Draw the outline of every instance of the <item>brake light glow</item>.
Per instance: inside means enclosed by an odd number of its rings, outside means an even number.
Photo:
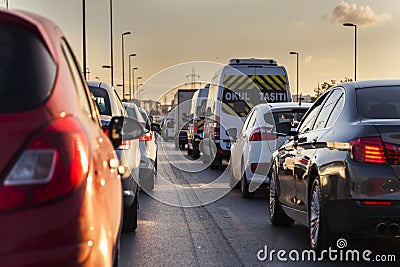
[[[85,180],[88,174],[89,167],[88,148],[88,141],[85,133],[81,126],[74,118],[68,117],[64,117],[52,122],[47,128],[34,137],[15,162],[0,188],[0,210],[6,210],[27,207],[47,202],[65,195],[70,192]]]
[[[144,135],[140,136],[139,140],[142,141],[151,141],[153,139],[153,135],[150,131],[149,133],[147,133]]]
[[[362,201],[360,202],[364,205],[375,206],[391,206],[392,204],[392,202],[390,201]]]
[[[123,140],[117,149],[124,150],[128,150],[130,147],[130,140]]]
[[[266,127],[258,127],[260,128],[256,128],[251,134],[250,137],[250,141],[260,141],[269,140],[273,140],[277,139],[278,136],[272,133],[272,128]]]
[[[352,145],[351,154],[354,161],[361,162],[380,164],[386,164],[387,162],[384,149],[384,145],[380,137],[363,137],[350,141],[351,147]]]

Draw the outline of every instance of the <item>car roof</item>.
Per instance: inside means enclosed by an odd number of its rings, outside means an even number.
[[[382,79],[380,80],[367,80],[352,82],[348,82],[339,84],[335,87],[340,86],[342,86],[346,88],[355,88],[357,89],[374,87],[389,86],[400,86],[400,79]]]
[[[268,103],[272,110],[277,109],[294,108],[303,108],[307,109],[311,107],[312,105],[312,103],[308,103],[288,102],[281,102],[277,103]]]
[[[87,84],[91,87],[95,87],[104,89],[108,91],[108,92],[112,92],[113,91],[113,87],[107,83],[96,81],[87,81]]]

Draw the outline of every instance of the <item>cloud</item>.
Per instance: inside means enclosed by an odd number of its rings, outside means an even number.
[[[304,64],[310,64],[312,62],[313,56],[307,56],[303,61]]]
[[[359,7],[355,4],[350,4],[344,1],[342,1],[333,9],[332,14],[332,21],[337,24],[349,23],[353,23],[362,26],[371,26],[388,21],[392,19],[391,15],[387,13],[375,14],[373,10],[368,6],[361,6]]]

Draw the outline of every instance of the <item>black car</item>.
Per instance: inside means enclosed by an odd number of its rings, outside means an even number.
[[[295,220],[309,228],[309,237],[311,248],[318,250],[328,246],[338,237],[338,233],[368,232],[382,234],[398,235],[400,222],[400,80],[383,80],[346,83],[335,86],[318,98],[302,120],[295,133],[274,155],[273,171],[270,188],[270,220],[273,225],[291,226]]]

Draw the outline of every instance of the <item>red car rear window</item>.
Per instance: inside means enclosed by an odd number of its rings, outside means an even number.
[[[39,106],[47,100],[52,90],[56,75],[57,68],[45,45],[32,33],[24,28],[8,23],[0,22],[0,113],[10,113],[28,110]]]

